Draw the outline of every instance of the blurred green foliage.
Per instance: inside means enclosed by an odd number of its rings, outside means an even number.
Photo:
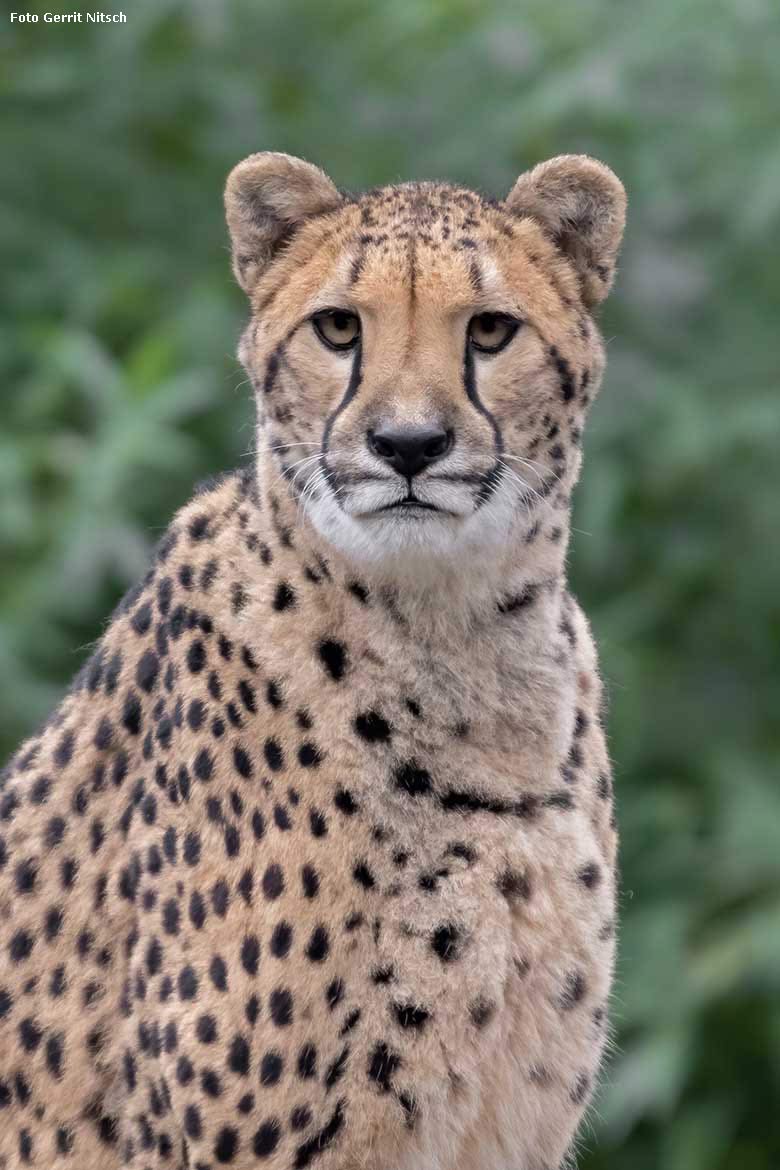
[[[3,26],[0,65],[3,148],[1,198],[0,429],[0,754],[4,755],[50,708],[98,635],[117,597],[144,567],[150,547],[198,478],[246,459],[251,443],[252,403],[233,353],[244,310],[229,274],[220,190],[230,165],[257,148],[280,149],[312,158],[346,188],[416,177],[444,177],[503,194],[521,169],[555,153],[586,150],[613,165],[630,190],[629,228],[618,286],[603,318],[611,364],[588,436],[586,469],[576,508],[572,578],[594,622],[611,697],[610,725],[623,837],[623,933],[615,1003],[616,1049],[580,1165],[590,1170],[769,1170],[780,1165],[780,795],[777,778],[780,691],[777,457],[780,180],[780,12],[772,0],[513,1],[488,5],[477,0],[276,0],[129,0],[125,26]]]

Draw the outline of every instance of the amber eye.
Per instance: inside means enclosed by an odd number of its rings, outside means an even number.
[[[340,309],[329,309],[316,313],[312,319],[313,326],[321,340],[331,348],[338,350],[347,350],[352,349],[360,338],[361,330],[360,320],[356,313]]]
[[[496,353],[505,347],[516,333],[520,325],[519,321],[504,314],[485,312],[472,317],[468,325],[468,338],[474,348],[481,352],[488,353]]]

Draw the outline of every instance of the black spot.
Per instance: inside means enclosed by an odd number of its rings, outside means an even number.
[[[199,835],[196,832],[192,831],[186,835],[184,843],[183,852],[184,859],[188,864],[193,866],[197,864],[200,858],[201,852],[201,844]]]
[[[375,1045],[369,1057],[367,1072],[370,1079],[374,1080],[383,1092],[389,1092],[392,1088],[392,1078],[401,1064],[401,1058],[388,1047],[383,1040]]]
[[[282,749],[278,741],[272,738],[267,738],[264,744],[264,753],[267,764],[272,771],[280,771],[284,766],[284,757]]]
[[[34,1020],[28,1017],[22,1020],[19,1025],[19,1037],[22,1048],[27,1052],[32,1052],[36,1051],[39,1045],[43,1034],[42,1030]]]
[[[196,998],[198,987],[198,981],[197,976],[193,967],[188,965],[181,970],[178,979],[178,986],[179,996],[181,1000],[192,1000]]]
[[[572,971],[567,973],[558,1001],[561,1010],[567,1011],[572,1009],[585,998],[587,990],[586,981],[581,971]]]
[[[135,633],[141,636],[147,633],[151,627],[152,615],[152,608],[150,602],[144,602],[133,614],[130,619],[131,626]]]
[[[405,1003],[393,1003],[392,1008],[393,1012],[398,1023],[402,1028],[421,1030],[430,1018],[430,1012],[426,1009],[418,1005]]]
[[[37,805],[45,804],[51,792],[51,781],[46,777],[39,777],[33,784],[30,791],[30,802]]]
[[[222,918],[228,913],[228,908],[230,901],[230,891],[228,887],[228,883],[222,877],[219,880],[214,882],[212,889],[212,904],[215,914]]]
[[[190,522],[188,528],[189,534],[192,540],[197,541],[201,540],[207,536],[210,517],[201,514],[194,517]]]
[[[289,831],[292,827],[292,823],[289,815],[285,807],[277,803],[274,807],[274,821],[277,827],[283,831]]]
[[[269,900],[274,900],[280,896],[284,889],[284,879],[283,872],[280,866],[276,864],[268,866],[263,876],[262,885],[264,896]]]
[[[273,1023],[278,1027],[288,1026],[292,1022],[293,1010],[293,998],[289,990],[282,988],[277,988],[271,994],[269,1001],[269,1009]]]
[[[223,1127],[219,1132],[215,1141],[214,1152],[217,1161],[221,1163],[228,1163],[232,1162],[239,1147],[239,1140],[237,1131],[231,1127]]]
[[[590,1087],[590,1077],[584,1072],[578,1075],[570,1090],[569,1096],[573,1104],[580,1105],[585,1101]]]
[[[431,791],[431,776],[425,769],[420,768],[414,759],[398,766],[393,774],[396,787],[410,795],[425,795]]]
[[[168,613],[170,606],[172,595],[172,581],[170,577],[164,577],[159,583],[157,593],[157,602],[160,613],[164,616]]]
[[[367,889],[372,889],[375,885],[375,879],[373,874],[365,861],[358,861],[353,868],[353,877],[355,881]]]
[[[284,1063],[282,1056],[275,1050],[264,1053],[261,1061],[260,1070],[260,1081],[262,1085],[266,1087],[277,1084],[282,1074]]]
[[[257,709],[255,691],[253,686],[246,679],[242,679],[238,685],[238,691],[243,704],[247,711],[251,714],[255,714]]]
[[[239,1101],[237,1107],[239,1113],[246,1115],[254,1111],[255,1101],[254,1093],[243,1094]]]
[[[292,1130],[297,1132],[303,1130],[311,1123],[312,1117],[310,1108],[305,1105],[297,1106],[291,1111],[290,1118],[290,1125]]]
[[[355,731],[360,737],[368,742],[388,742],[391,737],[391,728],[388,722],[374,710],[370,710],[357,715],[354,723]]]
[[[16,868],[15,877],[16,889],[19,894],[29,894],[33,892],[36,885],[38,870],[37,862],[32,859],[26,859],[18,864]]]
[[[509,900],[518,900],[527,901],[531,896],[531,884],[528,876],[517,871],[508,868],[501,873],[497,880],[498,890]]]
[[[452,962],[460,957],[462,946],[462,935],[460,929],[453,924],[444,924],[435,929],[431,937],[431,946],[442,962]]]
[[[577,878],[587,889],[592,890],[596,888],[600,883],[602,874],[599,866],[596,862],[591,862],[582,867],[577,874]]]
[[[13,934],[9,943],[9,955],[13,963],[25,961],[30,955],[33,949],[35,940],[33,935],[28,931],[24,929],[20,929]]]
[[[168,934],[175,935],[179,933],[180,913],[178,904],[174,899],[169,899],[164,903],[162,919],[164,931]]]
[[[227,965],[220,955],[214,955],[210,961],[209,970],[209,975],[215,988],[220,991],[226,991],[228,986]]]
[[[154,689],[159,673],[159,660],[156,654],[148,648],[141,657],[138,662],[136,670],[136,681],[138,686],[144,691],[149,693]]]
[[[218,1098],[222,1092],[222,1087],[220,1079],[214,1071],[206,1068],[201,1075],[201,1086],[204,1093],[213,1098]]]
[[[469,1014],[475,1026],[479,1029],[485,1028],[489,1023],[495,1014],[496,1010],[496,1004],[491,1001],[480,998],[469,1005]]]
[[[315,868],[309,864],[305,864],[302,868],[301,873],[303,891],[305,896],[309,899],[316,897],[319,891],[320,882],[318,874]]]
[[[193,767],[194,772],[197,778],[203,782],[210,781],[213,771],[213,759],[210,752],[207,748],[201,748],[196,756]]]
[[[310,1043],[306,1043],[301,1048],[298,1055],[297,1066],[298,1075],[300,1079],[311,1079],[316,1076],[317,1066],[317,1051],[315,1046]]]
[[[141,704],[138,695],[133,691],[128,691],[124,700],[122,715],[122,724],[130,734],[135,735],[140,734],[142,723],[142,717]]]
[[[285,581],[281,581],[277,586],[273,601],[273,608],[277,611],[282,611],[290,608],[294,608],[296,604],[296,596],[292,587]]]
[[[197,639],[191,643],[187,653],[187,666],[191,673],[199,673],[204,667],[206,660],[206,650],[201,640]]]
[[[246,750],[242,746],[234,746],[233,755],[234,766],[239,775],[246,779],[251,779],[253,772],[253,767],[251,759]]]
[[[207,1045],[215,1042],[217,1038],[217,1023],[215,1017],[210,1014],[204,1014],[197,1019],[196,1026],[196,1035],[199,1042]]]
[[[99,750],[105,750],[110,747],[113,739],[113,726],[110,720],[105,715],[100,721],[95,733],[94,740],[94,746]]]
[[[316,744],[308,741],[300,746],[298,753],[298,759],[300,764],[304,767],[317,767],[323,760],[323,754]]]
[[[289,953],[292,942],[293,934],[293,930],[289,923],[282,921],[275,926],[272,932],[270,943],[271,954],[275,957],[281,959],[286,958]]]
[[[322,640],[318,646],[318,654],[327,672],[336,682],[343,678],[347,664],[347,655],[345,646],[341,643],[331,640]]]
[[[359,811],[359,806],[352,795],[350,791],[339,787],[336,791],[334,799],[334,803],[337,809],[345,815],[352,816]]]
[[[263,1122],[254,1135],[253,1144],[253,1151],[256,1158],[267,1158],[276,1150],[281,1136],[281,1125],[277,1118],[272,1118]]]
[[[256,936],[249,935],[244,938],[241,948],[241,963],[247,973],[252,976],[256,975],[258,970],[260,955],[260,945]]]
[[[72,758],[75,739],[72,732],[66,732],[59,741],[54,752],[54,761],[57,766],[63,768],[69,764]]]
[[[202,1133],[202,1123],[199,1110],[195,1104],[190,1104],[185,1107],[183,1118],[185,1132],[189,1138],[196,1140],[200,1138]]]
[[[363,604],[368,603],[369,593],[368,588],[361,581],[354,580],[347,585],[350,593]]]
[[[187,722],[191,730],[196,731],[200,729],[204,722],[206,715],[206,708],[203,702],[198,699],[193,699],[189,705],[187,715]]]
[[[306,948],[306,957],[312,962],[322,962],[327,958],[329,951],[329,938],[327,928],[323,925],[318,925],[314,929]]]

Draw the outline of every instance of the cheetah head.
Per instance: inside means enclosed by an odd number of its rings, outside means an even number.
[[[530,538],[553,508],[566,508],[580,465],[580,443],[585,414],[601,379],[604,348],[591,314],[610,289],[624,222],[625,194],[611,170],[586,156],[559,156],[521,176],[503,203],[465,189],[438,183],[407,183],[352,196],[340,192],[323,172],[307,162],[279,153],[259,153],[238,164],[226,183],[226,208],[236,277],[251,300],[251,318],[238,351],[258,396],[260,474],[285,484],[299,505],[298,514],[332,545],[354,559],[375,562],[408,557],[448,558],[503,547],[514,534]]]

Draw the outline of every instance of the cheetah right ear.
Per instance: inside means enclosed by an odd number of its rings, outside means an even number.
[[[250,295],[261,274],[277,250],[306,218],[335,209],[342,201],[342,197],[330,179],[317,167],[296,157],[276,152],[263,152],[251,155],[235,167],[228,177],[225,190],[226,218],[231,237],[233,271],[241,287]]]
[[[613,282],[616,260],[625,224],[626,196],[622,183],[607,166],[585,155],[563,155],[540,164],[519,178],[504,204],[510,214],[534,218],[572,263],[579,277],[585,304],[590,308],[605,298]]]

